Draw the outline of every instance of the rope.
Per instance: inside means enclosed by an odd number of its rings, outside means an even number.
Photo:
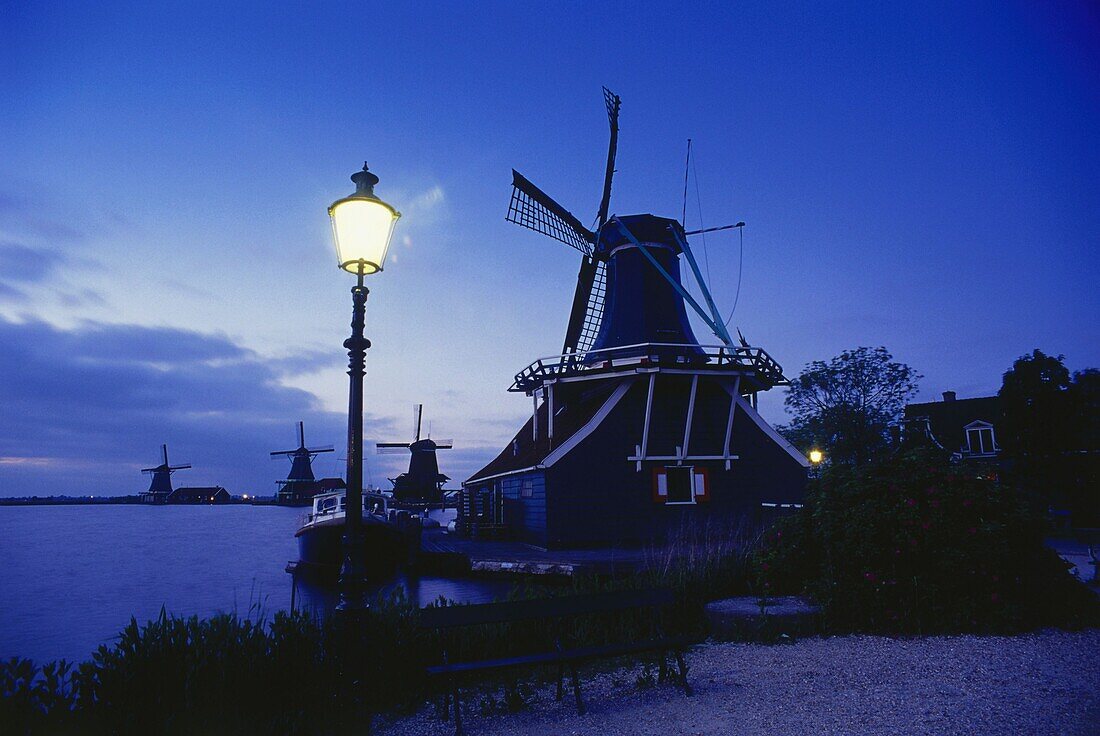
[[[697,172],[694,161],[691,162],[692,171],[694,176],[698,210],[700,225],[700,229],[704,228],[701,206],[701,199]],[[709,255],[707,247],[705,233],[701,233],[703,245],[705,265],[706,266],[707,288],[711,292],[711,277],[709,265]]]
[[[683,199],[682,216],[681,223],[686,231],[686,211],[688,191],[688,179],[691,156],[692,139],[687,139],[687,154],[685,164]]]
[[[741,289],[741,285],[743,270],[743,237],[744,227],[737,228],[740,234],[739,249],[739,260],[737,285],[735,293],[735,297],[733,306],[729,315],[724,322],[724,326],[728,327],[737,306]]]

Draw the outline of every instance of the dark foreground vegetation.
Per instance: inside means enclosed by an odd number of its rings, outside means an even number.
[[[938,454],[917,450],[859,467],[833,466],[811,485],[803,513],[782,520],[765,535],[755,555],[759,586],[770,594],[804,594],[822,604],[826,628],[830,633],[863,632],[916,634],[973,632],[1010,633],[1047,626],[1077,627],[1097,624],[1097,595],[1068,574],[1066,563],[1042,543],[1048,527],[1031,498],[1014,487],[983,476],[983,470],[947,463]]]
[[[704,603],[733,595],[806,594],[822,604],[826,633],[1014,632],[1043,626],[1097,626],[1097,596],[1070,576],[1059,558],[1042,545],[1044,525],[1020,496],[1001,484],[964,471],[936,457],[916,451],[854,469],[836,466],[813,484],[806,508],[750,544],[719,526],[689,531],[669,549],[653,555],[645,573],[623,580],[578,579],[557,594],[659,586],[675,589],[679,603],[663,620],[667,633],[704,633]],[[367,712],[393,711],[417,705],[431,694],[422,673],[425,664],[439,662],[440,634],[417,630],[415,605],[401,596],[375,601],[365,619],[350,627],[302,613],[222,615],[207,619],[162,616],[141,626],[132,620],[113,645],[100,647],[89,660],[74,666],[64,662],[39,666],[15,658],[0,665],[0,733],[181,734],[330,733]],[[595,644],[652,636],[655,624],[651,615],[586,616],[569,622],[564,632],[551,631],[539,622],[465,629],[460,639],[447,643],[453,661],[544,650],[557,632],[575,644]],[[341,673],[353,673],[364,683],[348,698]],[[512,689],[512,699],[482,707],[522,707],[523,698]],[[517,588],[514,597],[546,596],[546,591]]]

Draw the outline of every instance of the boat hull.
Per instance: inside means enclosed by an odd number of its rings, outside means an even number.
[[[360,548],[366,568],[366,580],[371,581],[383,581],[392,577],[398,569],[412,560],[419,546],[419,528],[398,528],[396,524],[368,515],[364,517]],[[299,554],[298,571],[314,577],[336,580],[345,555],[343,539],[345,526],[343,517],[313,523],[302,527],[296,534]]]

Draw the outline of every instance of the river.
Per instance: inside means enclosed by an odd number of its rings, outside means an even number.
[[[133,615],[140,623],[157,616],[162,606],[171,614],[208,616],[225,610],[245,616],[257,604],[268,616],[290,607],[292,579],[284,570],[287,562],[298,558],[294,533],[306,510],[298,508],[241,505],[205,506],[83,505],[75,506],[0,506],[0,551],[0,659],[18,655],[40,662],[56,659],[85,660],[98,645],[111,642]],[[502,596],[512,587],[507,582],[433,577],[403,577],[383,586],[383,590],[401,585],[423,606],[442,596],[461,602],[483,602]],[[327,611],[333,601],[329,591],[299,587],[296,604]]]

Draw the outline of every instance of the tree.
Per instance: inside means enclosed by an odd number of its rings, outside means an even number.
[[[1016,360],[1010,370],[1005,373],[999,394],[1003,414],[997,437],[1009,462],[1008,477],[1022,488],[1036,494],[1042,504],[1069,511],[1076,526],[1093,526],[1100,522],[1100,417],[1100,372],[1090,368],[1070,375],[1062,355],[1050,356],[1037,349]]]
[[[1071,406],[1066,397],[1071,385],[1070,375],[1063,362],[1064,356],[1049,356],[1037,349],[1029,355],[1025,355],[1015,361],[1012,368],[1003,375],[1003,382],[999,394],[1004,418],[998,430],[1000,443],[1005,453],[1019,461],[1029,457],[1040,461],[1065,451]]]
[[[906,401],[917,393],[917,382],[921,376],[910,366],[895,361],[886,348],[859,347],[852,350],[846,350],[828,362],[816,361],[808,364],[789,388],[784,404],[794,419],[782,431],[792,443],[806,451],[816,446],[824,451],[830,462],[854,466],[866,463],[888,446],[889,427],[902,415]]]

